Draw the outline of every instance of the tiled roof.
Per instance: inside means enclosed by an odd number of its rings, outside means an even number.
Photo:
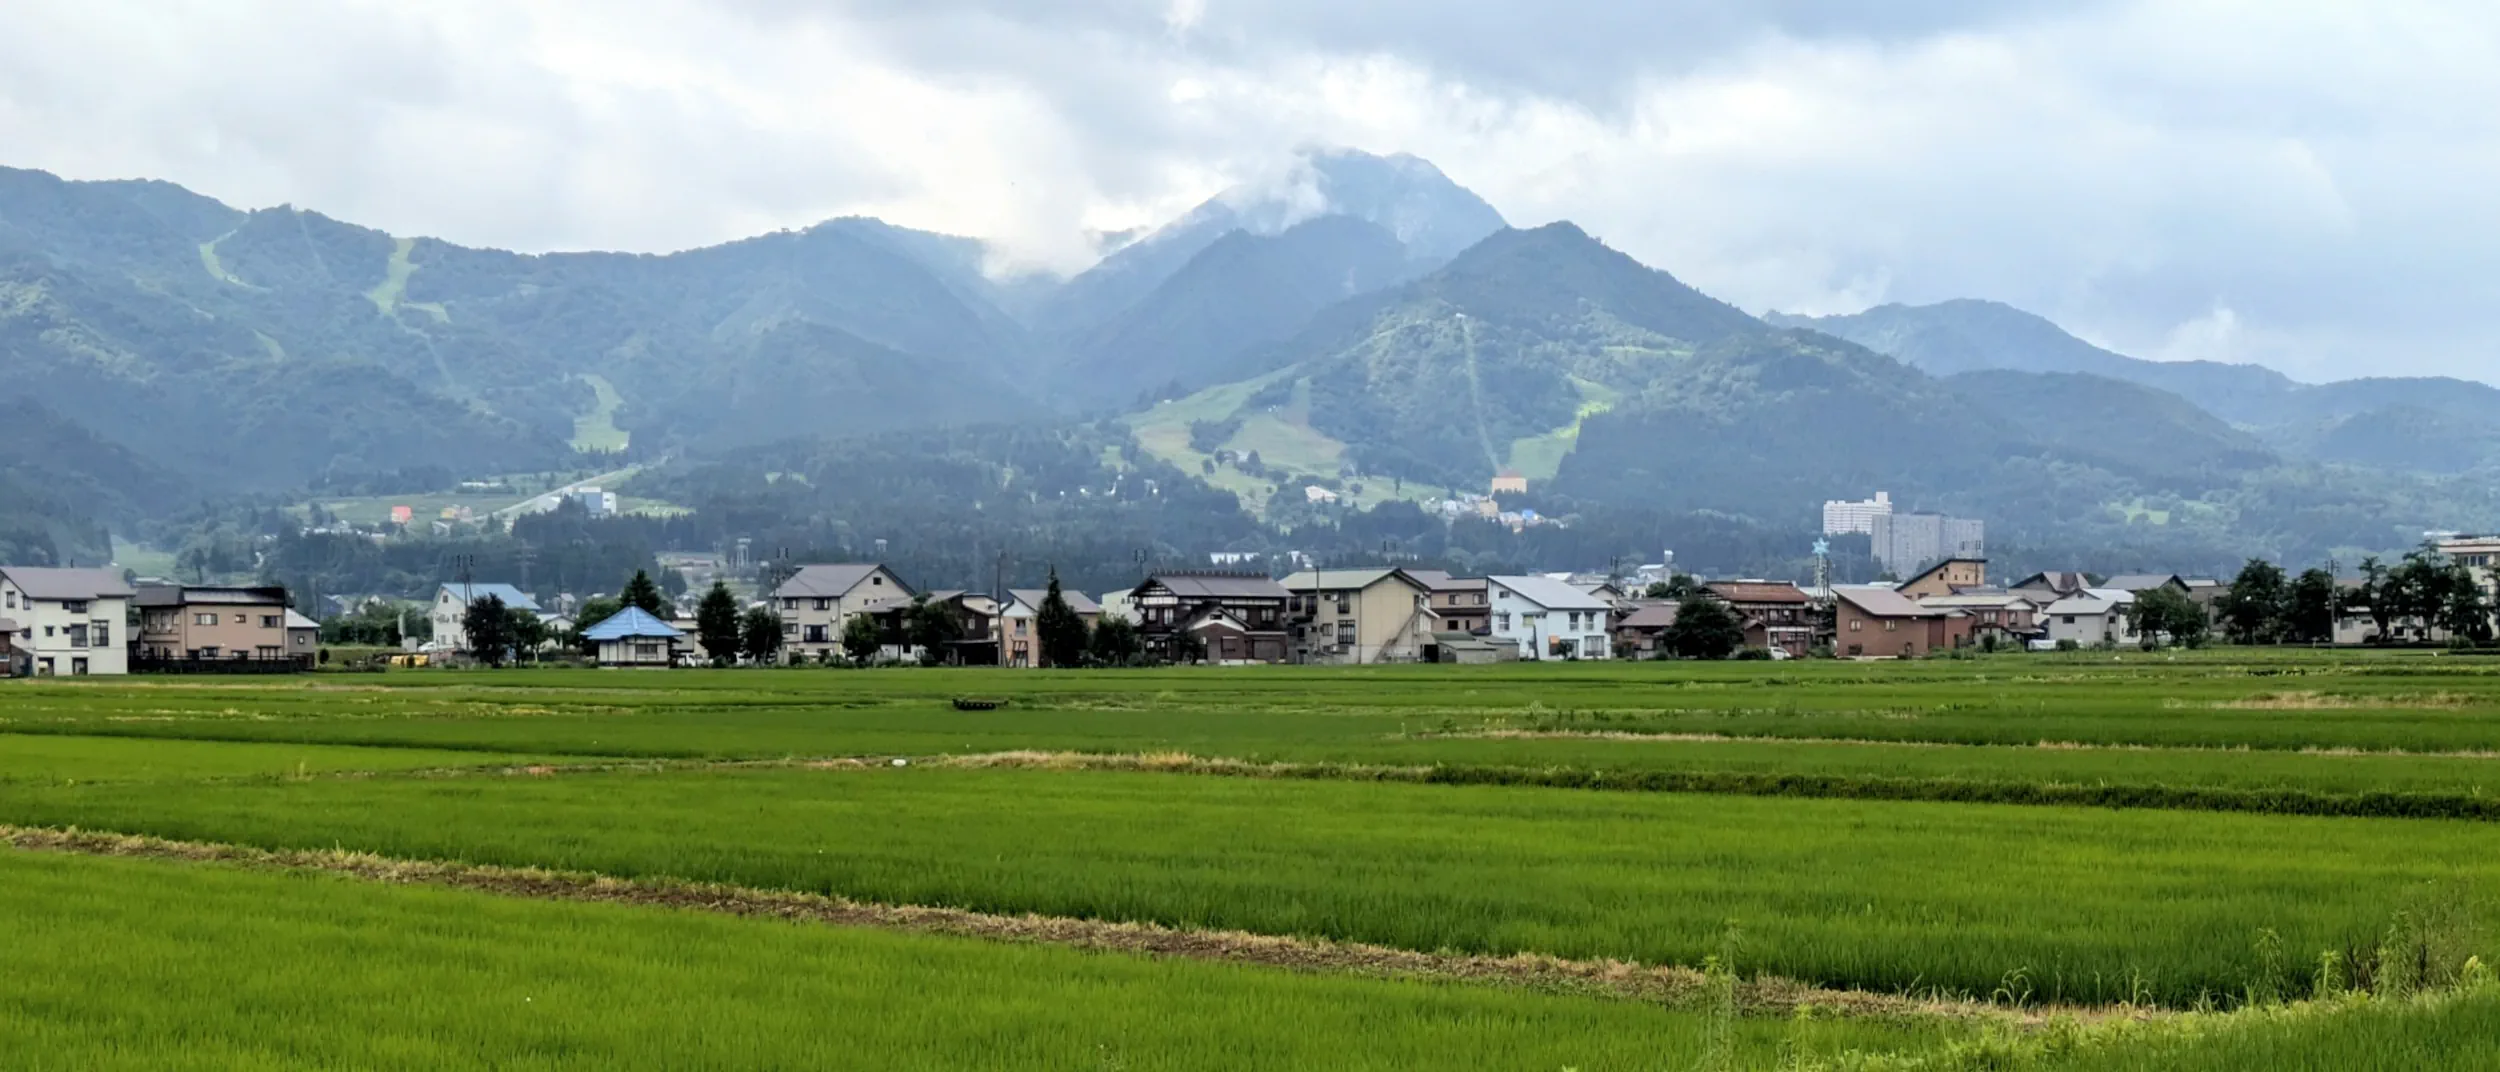
[[[1803,604],[1809,601],[1806,593],[1791,582],[1712,582],[1705,585],[1706,589],[1729,603],[1784,603]]]
[[[30,598],[44,600],[84,600],[131,597],[135,594],[118,570],[90,568],[0,567],[0,576],[4,576]]]
[[[1643,602],[1630,614],[1617,623],[1618,627],[1638,630],[1662,629],[1674,624],[1680,607],[1677,603],[1668,601]]]

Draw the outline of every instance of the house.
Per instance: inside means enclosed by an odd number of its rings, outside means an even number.
[[[2038,593],[2049,597],[2044,600],[2037,600],[2044,605],[2058,598],[2078,593],[2092,586],[2090,579],[2086,574],[2074,570],[2036,573],[2013,585],[2012,589],[2019,592]]]
[[[840,653],[843,629],[852,616],[895,611],[908,606],[916,593],[896,574],[881,564],[804,565],[774,590],[771,599],[784,623],[786,651],[790,659],[821,659]]]
[[[1620,604],[1630,599],[1630,593],[1621,585],[1612,580],[1601,579],[1587,582],[1567,582],[1580,591],[1607,601],[1611,606]]]
[[[1040,643],[1038,625],[1040,609],[1047,598],[1047,589],[1010,590],[1008,598],[991,620],[999,665],[1021,668],[1040,668],[1048,665]],[[1062,589],[1062,598],[1083,622],[1089,632],[1100,621],[1103,611],[1099,603],[1083,593]]]
[[[1729,607],[1742,623],[1747,648],[1781,651],[1792,657],[1803,658],[1814,646],[1817,618],[1810,595],[1793,583],[1747,580],[1706,583],[1705,589]]]
[[[2042,614],[2048,640],[2060,643],[2070,640],[2083,647],[2132,644],[2139,639],[2129,619],[2128,612],[2137,597],[2133,591],[2103,587],[2089,589],[2062,598],[2045,607]]]
[[[287,636],[287,651],[292,656],[309,661],[317,661],[319,656],[319,642],[320,624],[311,618],[289,608],[285,615],[284,625]]]
[[[2141,594],[2156,589],[2167,588],[2181,595],[2190,595],[2192,590],[2186,579],[2174,574],[2158,574],[2141,573],[2114,576],[2104,583],[2095,587]]]
[[[1293,574],[1280,582],[1293,595],[1288,614],[1294,662],[1308,664],[1363,664],[1422,661],[1441,623],[1431,608],[1432,590],[1428,583],[1396,568],[1314,569]]]
[[[1896,586],[1896,590],[1913,600],[1931,596],[1950,595],[1962,589],[1984,587],[1986,583],[1986,559],[1970,557],[1951,557],[1938,562]]]
[[[1293,593],[1264,574],[1207,572],[1176,572],[1153,575],[1131,592],[1131,602],[1140,617],[1139,628],[1146,651],[1169,661],[1181,661],[1192,646],[1202,650],[1205,660],[1215,663],[1282,663],[1290,656],[1290,635],[1286,617]]]
[[[685,644],[686,633],[639,608],[629,606],[612,616],[582,631],[582,639],[593,644],[598,664],[604,667],[666,668],[674,665],[680,648]]]
[[[1646,659],[1657,657],[1663,649],[1663,633],[1675,623],[1679,605],[1676,601],[1658,600],[1635,601],[1629,611],[1620,614],[1614,624],[1614,651],[1620,657]]]
[[[1491,635],[1513,641],[1523,659],[1538,660],[1607,659],[1612,653],[1610,626],[1614,611],[1613,603],[1549,578],[1528,576],[1497,576],[1488,578],[1493,620]]]
[[[2229,591],[2228,584],[2216,578],[2193,578],[2184,578],[2190,600],[2203,611],[2209,623],[2219,623],[2219,602]]]
[[[1970,617],[1969,632],[1976,641],[1995,635],[2003,641],[2019,645],[2042,636],[2041,610],[2050,601],[2038,594],[1999,589],[1973,589],[1950,595],[1925,597],[1917,601],[1928,608],[1962,612]]]
[[[1516,470],[1503,468],[1492,479],[1488,489],[1490,495],[1515,494],[1524,494],[1529,490],[1527,478]]]
[[[172,668],[150,664],[220,660],[294,661],[297,653],[290,642],[287,625],[288,595],[284,587],[147,584],[139,587],[132,602],[139,611],[138,654],[146,668]],[[309,666],[311,653],[306,651],[302,662]]]
[[[0,615],[16,622],[12,646],[28,674],[40,676],[127,675],[129,654],[119,635],[127,620],[129,600],[136,594],[117,570],[86,568],[0,567]]]
[[[1849,657],[1920,658],[1936,651],[1961,647],[1969,643],[1968,616],[1958,611],[1923,606],[1892,586],[1884,585],[1833,585],[1837,654]]]
[[[451,582],[440,585],[429,612],[435,649],[464,652],[470,650],[463,620],[471,602],[492,596],[500,600],[505,608],[538,614],[541,609],[535,599],[510,584]]]
[[[1114,618],[1124,620],[1133,625],[1139,622],[1138,614],[1132,602],[1132,593],[1128,590],[1120,590],[1103,594],[1098,601],[1102,617],[1107,619]]]
[[[1486,581],[1481,578],[1456,578],[1443,570],[1407,570],[1407,575],[1427,585],[1431,594],[1430,606],[1435,615],[1440,618],[1442,631],[1487,634],[1490,628],[1489,594]]]

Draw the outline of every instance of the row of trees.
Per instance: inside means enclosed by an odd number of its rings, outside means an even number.
[[[2374,556],[2363,560],[2359,585],[2343,589],[2328,570],[2313,567],[2293,577],[2268,561],[2251,558],[2216,605],[2216,616],[2229,638],[2242,644],[2332,642],[2339,618],[2356,614],[2369,616],[2381,641],[2392,639],[2398,627],[2409,622],[2421,629],[2444,633],[2454,640],[2478,643],[2491,641],[2493,598],[2470,568],[2427,543],[2390,567]]]

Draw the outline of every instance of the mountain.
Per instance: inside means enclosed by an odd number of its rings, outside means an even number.
[[[1989,369],[2087,374],[2132,382],[2174,393],[2218,417],[2251,431],[2273,448],[2307,460],[2453,473],[2500,460],[2500,388],[2448,377],[2368,378],[2311,385],[2259,366],[2203,362],[2155,362],[2120,355],[2080,340],[2046,319],[1996,302],[1958,300],[1924,306],[1884,305],[1854,315],[1818,317],[1771,314],[1771,322],[1828,333],[1893,356],[1939,375]]]
[[[1438,265],[1506,225],[1500,214],[1478,196],[1453,182],[1429,162],[1404,154],[1382,157],[1350,150],[1332,149],[1306,152],[1284,182],[1235,187],[1202,204],[1180,218],[1111,253],[1092,268],[1069,280],[1032,313],[1031,326],[1045,334],[1081,332],[1105,324],[1141,301],[1228,234],[1277,235],[1304,221],[1323,216],[1347,216],[1376,225],[1396,239],[1426,268]]]
[[[1943,377],[1942,385],[1973,408],[2013,420],[2021,426],[2026,440],[2045,454],[2157,483],[2205,487],[2217,476],[2280,464],[2273,451],[2251,434],[2235,428],[2174,393],[2098,375],[1983,369]]]
[[[1351,216],[1322,216],[1270,236],[1235,230],[1216,240],[1137,303],[1069,344],[1071,355],[1060,374],[1070,397],[1093,402],[1128,401],[1151,387],[1177,396],[1208,384],[1240,379],[1239,356],[1293,333],[1325,307],[1409,279],[1419,269],[1406,246],[1380,226]]]
[[[569,460],[576,425],[602,407],[603,390],[622,400],[610,416],[648,450],[758,442],[791,435],[867,431],[1035,413],[1022,386],[1033,353],[1024,329],[991,300],[1006,293],[979,273],[976,243],[852,219],[664,256],[599,253],[525,255],[396,236],[289,207],[244,212],[163,182],[67,182],[41,172],[0,169],[0,371],[17,393],[80,418],[103,438],[214,490],[290,488],[317,476],[392,471],[420,463],[478,475],[550,466]]]

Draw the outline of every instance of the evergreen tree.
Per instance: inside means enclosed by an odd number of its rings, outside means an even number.
[[[2287,639],[2297,643],[2320,643],[2332,641],[2339,608],[2339,595],[2333,576],[2324,569],[2312,568],[2304,571],[2292,581],[2287,594],[2284,633]]]
[[[467,639],[469,654],[490,666],[500,667],[511,657],[514,644],[514,627],[507,607],[498,596],[490,594],[470,602],[463,614],[462,625]]]
[[[1055,566],[1049,574],[1045,598],[1037,611],[1036,623],[1042,666],[1069,668],[1082,665],[1088,641],[1087,629],[1082,619],[1065,600]]]
[[[741,649],[748,660],[760,665],[768,665],[775,662],[784,642],[784,623],[780,616],[769,608],[759,607],[746,611],[742,622]]]
[[[1090,639],[1090,655],[1095,664],[1101,666],[1127,666],[1135,662],[1141,650],[1141,639],[1133,623],[1122,617],[1104,616],[1096,625]]]
[[[659,619],[666,620],[673,617],[673,609],[646,571],[638,569],[619,597],[624,606],[637,607]]]
[[[1743,626],[1727,605],[1704,591],[1697,591],[1684,597],[1678,606],[1676,620],[1661,634],[1660,641],[1667,649],[1684,658],[1719,660],[1728,658],[1744,645]]]
[[[2287,587],[2282,569],[2263,559],[2253,558],[2248,561],[2217,604],[2226,628],[2235,641],[2246,645],[2278,640],[2285,613]]]
[[[1698,592],[1705,591],[1700,582],[1690,575],[1679,573],[1672,573],[1667,581],[1651,583],[1644,593],[1647,599],[1681,601]]]
[[[840,637],[840,643],[846,655],[856,664],[863,667],[868,665],[884,644],[883,633],[871,615],[855,614],[846,621]]]
[[[724,583],[717,580],[698,606],[696,618],[699,643],[709,658],[717,665],[724,665],[735,661],[741,649],[741,613],[737,600]]]

